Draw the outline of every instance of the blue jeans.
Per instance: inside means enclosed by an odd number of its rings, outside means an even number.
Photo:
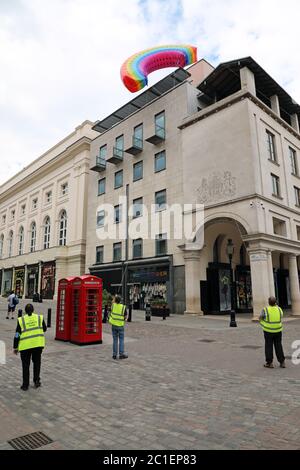
[[[112,324],[113,347],[113,355],[116,356],[118,355],[118,348],[119,350],[119,355],[123,355],[124,353],[124,327],[120,327],[114,326]]]

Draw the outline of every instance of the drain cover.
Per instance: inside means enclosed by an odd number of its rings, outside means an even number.
[[[33,450],[41,447],[53,442],[53,440],[41,432],[37,432],[29,434],[8,441],[9,444],[16,450]]]
[[[241,348],[248,349],[252,349],[254,350],[263,348],[261,347],[263,346],[248,345],[245,345],[241,346]]]
[[[199,340],[199,342],[210,343],[212,343],[216,341],[217,340],[209,339],[203,339]]]

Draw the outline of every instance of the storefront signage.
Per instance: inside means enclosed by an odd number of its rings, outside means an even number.
[[[130,278],[132,282],[164,282],[168,281],[169,277],[169,274],[167,270],[156,271],[152,271],[143,270],[139,271],[135,271],[130,274]]]

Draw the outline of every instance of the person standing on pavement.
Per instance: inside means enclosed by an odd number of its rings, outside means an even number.
[[[30,364],[32,358],[33,366],[33,380],[36,389],[41,386],[40,376],[41,362],[41,357],[43,349],[45,346],[45,333],[47,329],[43,316],[34,313],[34,308],[32,304],[27,304],[25,308],[25,315],[19,318],[14,339],[14,343],[13,346],[15,355],[20,352],[21,356],[23,376],[23,382],[21,388],[24,391],[28,390],[29,386],[30,372]]]
[[[14,314],[16,307],[16,306],[19,302],[19,300],[17,296],[14,291],[11,291],[11,292],[7,299],[8,303],[8,311],[6,319],[9,319],[10,312],[12,315],[12,317],[10,318],[14,319]]]
[[[124,343],[125,327],[125,323],[127,316],[126,306],[122,304],[120,296],[116,295],[113,303],[111,309],[110,317],[109,318],[109,322],[112,326],[113,346],[113,359],[116,360],[119,352],[119,359],[125,359],[129,357],[124,351]]]
[[[275,349],[276,356],[281,368],[285,368],[285,358],[282,345],[282,335],[283,327],[282,323],[283,313],[282,309],[278,306],[275,297],[270,297],[268,301],[269,305],[262,310],[259,320],[264,332],[265,342],[265,350],[266,362],[264,367],[269,368],[274,368],[273,361],[273,346]]]

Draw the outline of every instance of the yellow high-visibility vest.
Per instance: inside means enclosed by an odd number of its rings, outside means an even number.
[[[260,321],[260,323],[264,331],[271,333],[278,333],[283,331],[283,327],[282,322],[283,313],[282,309],[278,306],[269,306],[264,308],[265,315],[265,319]]]
[[[38,315],[34,313],[31,315],[26,315],[19,318],[18,321],[21,328],[21,333],[18,346],[18,351],[23,351],[29,349],[40,347],[45,347],[45,338],[43,328],[43,315]]]
[[[123,327],[125,324],[125,316],[126,306],[122,304],[120,304],[114,303],[113,305],[112,303],[112,308],[109,320],[109,323],[113,325],[114,326]]]

